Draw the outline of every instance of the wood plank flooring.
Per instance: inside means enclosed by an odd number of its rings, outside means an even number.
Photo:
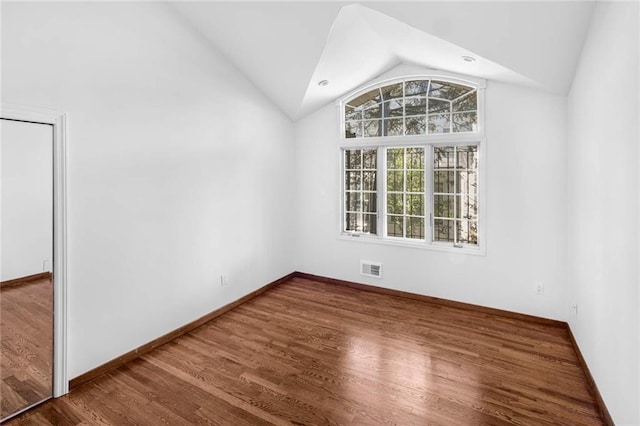
[[[79,388],[64,397],[52,400],[13,420],[7,425],[40,424],[180,425],[203,424],[238,425],[512,425],[602,425],[596,406],[564,328],[530,323],[516,319],[359,290],[297,277],[242,305],[191,332]]]
[[[12,286],[4,287],[0,290],[0,314],[1,318],[0,335],[0,369],[1,373],[0,392],[0,419],[33,404],[52,396],[53,316],[53,295],[51,279],[47,278]]]

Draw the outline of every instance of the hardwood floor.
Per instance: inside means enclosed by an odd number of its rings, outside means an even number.
[[[99,378],[8,422],[10,426],[26,424],[73,425],[77,424],[154,425],[220,424],[225,425],[297,424],[424,425],[597,425],[602,423],[571,344],[566,329],[399,297],[384,295],[296,277],[191,332]]]
[[[0,395],[0,419],[33,404],[52,396],[53,295],[51,279],[47,278],[1,288],[0,306],[1,324],[0,333],[1,349],[0,364],[1,372]]]

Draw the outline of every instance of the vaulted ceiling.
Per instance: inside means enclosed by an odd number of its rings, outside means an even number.
[[[563,95],[569,90],[593,10],[593,3],[584,1],[559,2],[364,2],[359,4],[330,2],[175,2],[170,6],[213,46],[217,49],[293,120],[299,119],[402,63],[538,88],[553,93]],[[476,62],[465,62],[461,56],[472,56]],[[322,87],[317,84],[323,79],[330,83]]]

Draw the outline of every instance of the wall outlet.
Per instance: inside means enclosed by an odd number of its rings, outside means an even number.
[[[534,283],[534,288],[535,294],[539,295],[543,295],[544,293],[544,283],[540,281],[538,281]]]
[[[220,286],[228,286],[229,282],[228,281],[228,277],[225,275],[220,275]]]
[[[577,303],[574,303],[572,306],[572,308],[574,315],[577,315],[578,313],[578,307]]]

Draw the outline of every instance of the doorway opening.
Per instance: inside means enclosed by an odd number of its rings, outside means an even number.
[[[12,417],[48,398],[61,396],[68,392],[68,384],[66,356],[67,320],[66,316],[67,298],[66,271],[66,221],[65,114],[46,109],[2,104],[0,114],[0,123],[3,127],[3,154],[12,155],[11,161],[24,161],[31,173],[19,176],[18,164],[3,160],[3,165],[8,176],[12,175],[18,183],[9,189],[10,180],[3,175],[3,212],[7,220],[12,218],[12,228],[3,226],[2,239],[3,245],[1,274],[3,305],[13,303],[13,315],[6,315],[7,319],[3,324],[3,333],[11,328],[16,331],[14,342],[23,339],[19,348],[2,345],[3,349],[16,355],[16,351],[33,352],[16,358],[16,375],[8,380],[7,386],[16,385],[13,404],[3,400],[3,404],[11,405],[11,411],[2,407],[2,421]],[[7,141],[17,135],[26,135],[25,140],[41,137],[40,145],[28,146],[14,143],[12,147],[4,140],[5,132],[15,132],[7,137]],[[24,344],[28,340],[19,335],[18,320],[22,321],[26,335],[30,338],[50,339],[49,345],[30,342],[31,346]],[[24,373],[17,364],[27,359],[33,360],[34,365],[30,367],[31,374]],[[12,252],[4,248],[5,239],[17,242],[17,248]],[[8,201],[30,203],[30,208],[15,209]],[[42,177],[49,174],[49,181],[36,186],[36,175]],[[48,157],[46,151],[35,147],[45,145],[49,140]],[[27,257],[27,241],[35,248]],[[45,227],[42,223],[48,213],[48,236]],[[30,303],[30,309],[21,309],[19,303]],[[27,217],[34,223],[32,227],[25,227]],[[49,323],[43,322],[49,312]],[[11,196],[11,191],[17,187],[18,191]],[[49,355],[48,364],[43,359]],[[19,227],[21,236],[16,235]],[[48,370],[49,380],[45,377]]]

